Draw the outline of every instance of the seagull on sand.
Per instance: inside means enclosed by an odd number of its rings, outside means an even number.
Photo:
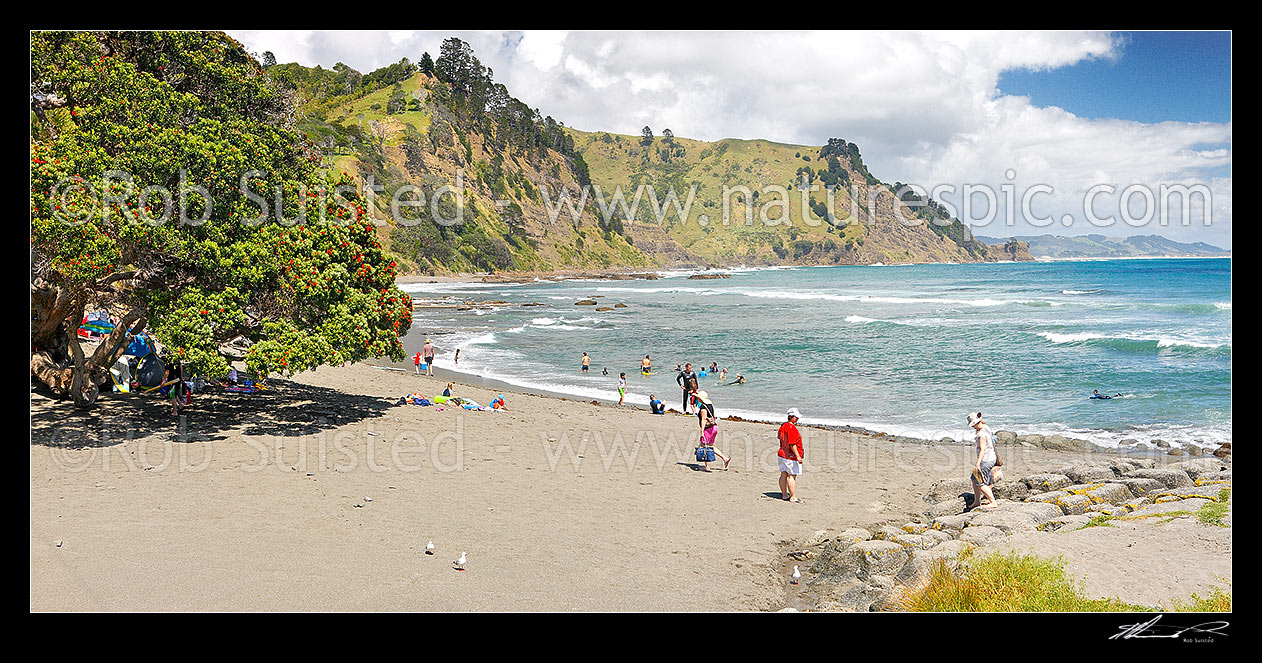
[[[795,565],[793,573],[791,577],[792,579],[792,584],[797,584],[801,576],[801,574],[798,566]]]
[[[425,546],[425,554],[430,555],[434,554],[435,547],[431,539]]]
[[[458,560],[455,560],[453,563],[457,571],[461,571],[465,570],[466,558],[467,553],[462,551],[462,553]]]

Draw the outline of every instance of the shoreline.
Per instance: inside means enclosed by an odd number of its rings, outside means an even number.
[[[508,411],[486,412],[397,404],[402,394],[440,392],[451,373],[428,377],[359,364],[324,368],[278,380],[260,395],[203,394],[177,423],[163,398],[103,393],[96,410],[85,414],[32,390],[31,501],[31,606],[33,610],[771,611],[787,602],[783,546],[826,528],[898,526],[924,512],[926,490],[945,477],[964,477],[972,461],[972,445],[911,443],[893,437],[801,427],[807,453],[799,505],[777,499],[775,424],[723,420],[717,445],[733,458],[730,469],[705,474],[693,457],[697,420],[691,416],[655,416],[641,409],[505,391]],[[1019,476],[1121,457],[1000,443],[1006,469]],[[1136,560],[1176,568],[1183,561],[1123,547],[1113,561]],[[1128,595],[1151,591],[1133,578],[1114,582],[1104,575],[1098,591]],[[1168,582],[1170,599],[1209,589],[1199,576]],[[458,379],[457,394],[484,403],[497,392]],[[457,573],[448,562],[467,551],[469,571]],[[1230,576],[1228,557],[1209,560]],[[429,539],[440,549],[434,557],[422,551]],[[1159,465],[1180,459],[1152,456]]]
[[[1056,434],[1024,433],[996,428],[996,436],[1016,444],[1034,448],[1143,457],[1167,457],[1183,459],[1209,456],[1222,445],[1216,443],[1205,447],[1197,445],[1162,447],[1119,446],[1115,447],[1100,445],[1089,440]],[[433,379],[444,383],[448,381],[498,392],[539,397],[562,401],[611,406],[648,413],[647,406],[630,402],[618,407],[616,399],[602,396],[589,396],[548,389],[520,385],[498,378],[490,378],[449,368],[435,366]],[[932,439],[846,424],[812,423],[805,417],[798,425],[803,428],[853,434],[876,439],[884,439],[898,444],[972,446],[972,440],[946,437]],[[722,416],[720,420],[725,421],[778,426],[782,421],[763,417],[767,415],[745,413]],[[405,363],[388,363],[364,362],[365,366],[372,366],[379,371],[387,367],[409,375],[415,375],[413,365]],[[678,416],[683,415],[674,405],[666,403],[667,414]],[[1196,446],[1201,453],[1187,452],[1186,448]],[[1182,455],[1169,453],[1173,449],[1185,450]]]

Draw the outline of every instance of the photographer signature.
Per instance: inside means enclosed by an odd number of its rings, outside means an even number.
[[[1225,635],[1221,630],[1230,624],[1225,621],[1217,621],[1205,622],[1194,626],[1182,627],[1163,625],[1157,625],[1163,615],[1158,615],[1149,621],[1135,624],[1123,625],[1120,632],[1113,635],[1108,639],[1157,638],[1177,639],[1187,633]]]

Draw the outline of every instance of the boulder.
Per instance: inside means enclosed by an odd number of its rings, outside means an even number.
[[[1060,517],[1064,514],[1060,507],[1052,503],[1032,502],[1024,502],[1007,505],[1004,509],[1018,512],[1026,514],[1032,517],[1036,523],[1041,523],[1056,517]]]
[[[888,603],[893,591],[892,581],[888,589],[882,585],[873,583],[860,585],[845,592],[837,601],[847,610],[857,612],[876,612],[889,607]]]
[[[575,305],[585,306],[589,305],[594,306],[598,303],[592,299],[586,299],[575,302]]]
[[[804,542],[804,546],[809,547],[814,547],[829,541],[831,537],[828,536],[828,530],[817,530]]]
[[[1159,449],[1168,449],[1171,447],[1170,443],[1164,440],[1160,439],[1154,439],[1149,442]]]
[[[1044,437],[1039,434],[1025,434],[1017,436],[1017,442],[1027,446],[1039,446],[1042,444]]]
[[[968,543],[980,546],[1003,538],[1005,535],[1003,531],[996,527],[990,526],[974,526],[970,525],[962,530],[959,540]]]
[[[839,533],[833,540],[837,543],[843,543],[848,546],[848,545],[872,539],[872,534],[868,530],[860,528],[847,528]]]
[[[909,522],[904,524],[901,528],[906,533],[919,535],[930,529],[931,527],[930,523],[920,522]]]
[[[1231,482],[1231,469],[1222,471],[1206,473],[1199,475],[1194,482],[1197,485],[1202,485],[1206,483],[1223,482]]]
[[[1049,473],[1042,473],[1023,477],[1020,481],[1024,483],[1034,492],[1044,492],[1057,490],[1073,483],[1067,476],[1061,474]]]
[[[891,540],[895,537],[906,533],[899,528],[891,525],[882,525],[873,532],[873,540]]]
[[[1143,496],[1141,497],[1136,497],[1123,503],[1124,507],[1131,511],[1134,511],[1143,507],[1154,503],[1152,496]]]
[[[949,530],[956,531],[964,529],[969,522],[979,514],[979,512],[970,512],[965,514],[961,514],[942,516],[933,519],[932,523],[935,528],[939,530]]]
[[[1197,498],[1213,501],[1219,501],[1219,494],[1224,486],[1214,484],[1204,486],[1182,487],[1154,493],[1153,498],[1155,502],[1169,501],[1162,498],[1173,497],[1182,500]]]
[[[1092,516],[1084,515],[1063,515],[1059,517],[1051,519],[1039,525],[1038,529],[1045,532],[1064,531],[1070,531],[1078,529],[1084,526],[1090,522]]]
[[[1002,481],[992,486],[992,491],[997,499],[1023,500],[1031,494],[1030,488],[1023,482],[1019,481]]]
[[[923,501],[932,504],[937,504],[953,498],[965,495],[973,496],[972,481],[967,478],[951,477],[938,480],[931,485],[929,490],[923,497]]]
[[[1187,452],[1180,448],[1172,448],[1167,451],[1167,455],[1179,457],[1189,455]]]
[[[1091,499],[1084,495],[1074,495],[1070,494],[1055,500],[1055,504],[1060,507],[1066,515],[1077,515],[1085,513],[1086,508],[1092,504]]]
[[[594,310],[601,312],[611,311],[614,310],[613,307],[598,307]]]
[[[898,572],[910,557],[904,546],[892,541],[873,540],[857,543],[851,546],[842,554],[843,564],[846,568],[853,568],[858,577],[863,578],[873,575],[892,575]]]
[[[1131,477],[1116,480],[1115,483],[1125,486],[1134,497],[1140,497],[1156,491],[1164,489],[1166,486],[1162,482],[1152,478],[1139,478]]]
[[[1054,503],[1060,498],[1070,494],[1067,490],[1056,490],[1031,495],[1025,499],[1025,503]]]
[[[1144,469],[1134,470],[1127,473],[1127,477],[1136,478],[1149,478],[1158,480],[1168,488],[1192,487],[1194,485],[1192,480],[1186,472],[1180,469],[1165,468],[1167,469]]]
[[[1111,467],[1094,465],[1083,465],[1069,468],[1062,473],[1076,483],[1081,484],[1110,480],[1118,476]]]
[[[1197,459],[1173,463],[1168,468],[1179,469],[1187,473],[1190,478],[1194,480],[1205,474],[1220,472],[1229,469],[1227,464],[1216,458],[1201,458]]]
[[[913,534],[907,533],[892,537],[889,540],[910,549],[917,550],[924,550],[932,547],[940,543],[937,539],[919,534]]]
[[[939,517],[963,513],[969,504],[964,498],[958,497],[953,498],[936,504],[924,510],[923,515],[931,521]]]
[[[938,544],[948,541],[953,540],[953,536],[946,531],[935,529],[931,529],[925,531],[922,535],[934,539]]]
[[[1216,457],[1230,459],[1231,455],[1231,443],[1224,443],[1212,453]]]
[[[1154,504],[1143,507],[1134,511],[1134,515],[1146,516],[1163,514],[1178,511],[1184,511],[1195,512],[1210,501],[1205,499],[1191,498],[1193,499],[1181,500],[1176,499],[1171,502]]]
[[[1086,510],[1085,515],[1099,514],[1114,515],[1124,515],[1129,513],[1129,509],[1121,505],[1114,505],[1106,503],[1098,503],[1090,505]]]
[[[1195,457],[1201,457],[1205,455],[1205,454],[1201,447],[1196,445],[1188,445],[1184,448],[1188,456]]]
[[[625,308],[628,306],[624,303],[619,302],[614,305],[614,308]]]
[[[1099,485],[1083,493],[1090,498],[1095,504],[1102,504],[1119,505],[1131,498],[1131,494],[1127,486],[1119,483],[1110,482]]]
[[[1032,515],[1017,511],[993,511],[991,512],[983,512],[970,522],[968,527],[964,530],[966,534],[972,528],[985,526],[997,528],[1005,534],[1010,534],[1018,531],[1034,529],[1038,520]]]

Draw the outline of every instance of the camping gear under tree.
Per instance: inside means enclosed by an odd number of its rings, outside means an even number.
[[[166,368],[164,364],[157,354],[151,353],[141,359],[136,369],[136,379],[139,384],[144,387],[156,387],[163,384]]]

